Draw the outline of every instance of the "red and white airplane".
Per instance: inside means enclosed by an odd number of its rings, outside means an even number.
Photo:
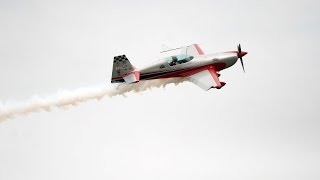
[[[165,58],[147,67],[140,69],[134,68],[125,55],[115,56],[113,63],[113,69],[111,83],[119,83],[123,82],[128,83],[136,83],[142,80],[147,80],[178,77],[187,77],[192,82],[204,90],[208,90],[212,88],[216,88],[219,89],[227,83],[220,82],[219,77],[220,76],[219,72],[222,70],[232,66],[240,59],[241,64],[244,72],[244,67],[242,57],[248,53],[241,50],[240,43],[238,46],[238,51],[232,51],[210,54],[205,54],[197,44],[194,44],[189,46],[181,47],[181,54],[176,55]]]

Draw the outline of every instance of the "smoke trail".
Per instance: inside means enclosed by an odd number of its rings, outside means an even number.
[[[23,115],[34,112],[46,111],[50,111],[54,108],[64,109],[69,106],[74,106],[78,105],[83,102],[94,99],[99,100],[105,97],[110,97],[118,95],[124,95],[129,92],[139,92],[154,88],[163,87],[169,84],[173,84],[177,85],[187,80],[183,78],[169,78],[167,79],[163,79],[146,81],[142,81],[138,83],[132,84],[122,84],[117,87],[113,88],[109,88],[105,86],[100,86],[92,88],[82,88],[72,91],[62,90],[55,94],[51,96],[43,97],[35,97],[26,102],[22,103],[12,103],[0,104],[0,122],[8,119],[13,118],[18,115]]]

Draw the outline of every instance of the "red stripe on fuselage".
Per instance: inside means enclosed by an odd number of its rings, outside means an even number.
[[[169,71],[159,71],[148,73],[140,74],[140,80],[151,79],[172,78],[170,77],[185,77],[190,76],[201,71],[206,69],[210,67],[215,67],[213,68],[217,71],[223,70],[226,66],[226,64],[224,63],[217,63],[215,64],[207,65],[194,68],[189,68],[177,70]],[[122,79],[122,77],[115,77],[117,78],[112,78],[113,81]]]
[[[151,77],[144,78],[142,74],[142,76],[141,80],[146,79],[159,79],[163,78],[180,77],[187,77],[204,70],[209,68],[210,67],[214,67],[215,70],[218,71],[222,70],[227,65],[223,63],[216,63],[218,64],[211,65],[207,65],[199,67],[187,69],[185,69],[174,71],[169,72],[162,74],[157,73],[153,74],[150,74]]]

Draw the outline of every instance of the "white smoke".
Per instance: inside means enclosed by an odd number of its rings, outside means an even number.
[[[177,85],[185,81],[185,78],[170,78],[166,79],[160,79],[156,80],[142,81],[138,83],[130,84],[120,84],[119,86],[112,88],[105,86],[100,86],[89,88],[82,88],[71,91],[66,90],[62,90],[53,95],[45,97],[35,97],[26,102],[16,103],[0,103],[0,122],[8,119],[16,117],[18,115],[25,115],[33,112],[48,111],[48,112],[55,108],[65,109],[70,106],[75,106],[80,104],[89,100],[100,100],[105,97],[110,97],[118,95],[124,95],[129,92],[139,92],[154,88],[163,87],[169,84],[173,84]]]

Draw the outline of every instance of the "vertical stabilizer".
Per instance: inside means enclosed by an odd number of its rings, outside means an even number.
[[[140,72],[134,68],[126,56],[127,55],[119,55],[121,56],[116,56],[114,57],[113,66],[112,76],[111,83],[122,82],[131,83],[138,82],[140,79]]]

